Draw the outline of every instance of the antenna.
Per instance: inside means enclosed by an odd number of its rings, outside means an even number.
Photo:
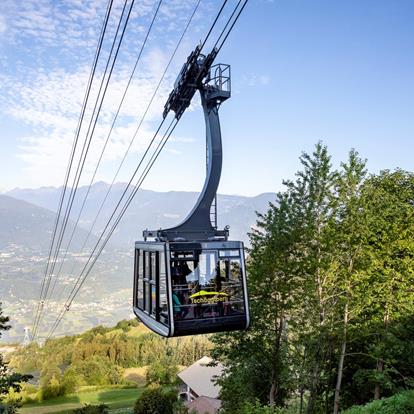
[[[29,327],[25,327],[24,330],[25,333],[24,338],[22,344],[24,346],[26,346],[30,344],[31,342],[30,328]]]

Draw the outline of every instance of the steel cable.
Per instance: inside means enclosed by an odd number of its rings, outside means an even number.
[[[60,216],[70,174],[81,126],[84,116],[97,65],[102,47],[103,40],[105,35],[108,22],[113,3],[113,0],[109,0],[106,11],[99,38],[98,44],[96,49],[92,66],[90,73],[80,114],[70,155],[61,196],[55,221],[52,239],[49,251],[45,273],[42,280],[41,289],[38,306],[36,311],[31,333],[36,333],[37,331],[39,313],[43,307],[43,302],[42,304],[45,283],[48,272],[51,257],[58,226]]]

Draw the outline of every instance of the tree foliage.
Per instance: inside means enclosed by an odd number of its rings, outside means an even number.
[[[3,359],[2,353],[0,355],[0,413],[8,414],[12,414],[16,412],[16,410],[19,405],[19,401],[9,402],[5,402],[10,391],[15,392],[19,392],[23,383],[28,381],[31,377],[30,375],[22,375],[18,373],[14,372],[10,370],[7,364]],[[9,317],[3,315],[3,312],[0,301],[0,338],[2,333],[2,332],[11,328],[10,321]]]
[[[399,170],[368,176],[364,162],[353,149],[347,161],[333,171],[327,148],[319,142],[312,154],[301,154],[301,167],[294,180],[285,182],[285,190],[279,193],[265,214],[259,214],[257,224],[250,235],[251,243],[247,266],[251,314],[251,330],[244,332],[215,335],[213,355],[227,367],[218,382],[222,385],[223,408],[226,413],[237,413],[249,406],[283,407],[291,398],[299,398],[299,413],[338,413],[340,408],[382,397],[413,386],[414,373],[411,356],[414,344],[411,321],[414,314],[414,178],[411,173]]]
[[[173,414],[173,409],[176,398],[176,394],[172,393],[164,392],[161,388],[157,387],[150,387],[143,392],[136,402],[134,408],[134,414]]]

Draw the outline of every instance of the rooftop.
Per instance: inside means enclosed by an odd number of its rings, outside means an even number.
[[[220,363],[216,366],[206,366],[212,362],[211,358],[205,356],[184,370],[178,373],[178,377],[199,396],[203,396],[213,398],[213,399],[218,398],[220,391],[220,387],[213,382],[216,377],[221,375],[223,371],[223,367]]]

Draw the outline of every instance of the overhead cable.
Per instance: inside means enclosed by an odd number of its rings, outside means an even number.
[[[45,273],[42,280],[40,296],[32,328],[32,332],[34,335],[37,331],[39,313],[44,306],[43,301],[45,283],[49,268],[51,257],[56,235],[61,212],[74,157],[81,127],[83,120],[89,96],[101,50],[104,37],[106,32],[107,26],[113,3],[113,0],[109,0],[108,3],[97,46],[84,97],[72,147],[63,186],[55,220],[47,262]]]
[[[120,164],[110,185],[102,201],[91,227],[81,248],[82,252],[86,246],[87,242],[92,234],[94,227],[113,186],[119,173],[134,142],[150,108],[172,62],[192,21],[197,10],[200,4],[201,0],[198,0],[188,21],[165,68],[163,73],[141,118],[137,128],[125,152]],[[73,273],[76,263],[74,262],[71,273]],[[63,294],[64,290],[63,289],[58,299],[58,301]],[[126,188],[127,191],[132,179]],[[152,146],[153,139],[150,144]],[[125,193],[121,196],[121,200]],[[79,282],[77,281],[75,285]]]
[[[97,111],[97,116],[96,116],[92,133],[89,137],[89,141],[86,136],[74,179],[74,183],[71,189],[69,198],[60,230],[58,240],[55,249],[53,264],[49,270],[49,275],[45,286],[41,310],[38,317],[37,325],[39,324],[41,317],[41,312],[46,301],[51,280],[56,263],[60,248],[66,229],[79,182],[85,162],[90,146],[92,136],[106,92],[122,41],[131,12],[135,0],[132,0],[121,36],[117,48],[102,96],[101,102]],[[99,99],[103,83],[114,47],[127,3],[127,0],[125,0],[124,7],[118,25],[114,40],[112,44],[110,56],[109,56],[99,91],[97,99],[95,103],[94,112],[95,112],[97,103]],[[33,336],[37,335],[37,326],[36,331]],[[91,123],[89,124],[88,132],[89,132]],[[93,117],[92,113],[91,122],[92,122]]]
[[[49,296],[52,297],[58,279],[61,273],[63,265],[68,253],[70,244],[71,244],[88,197],[97,172],[100,165],[112,132],[117,119],[134,75],[146,44],[159,10],[163,0],[159,0],[155,13],[152,19],[141,47],[132,72],[130,76],[117,110],[99,157],[99,158],[89,184],[76,220],[68,242],[67,242],[64,255],[61,261],[59,269],[54,278],[54,281]]]

